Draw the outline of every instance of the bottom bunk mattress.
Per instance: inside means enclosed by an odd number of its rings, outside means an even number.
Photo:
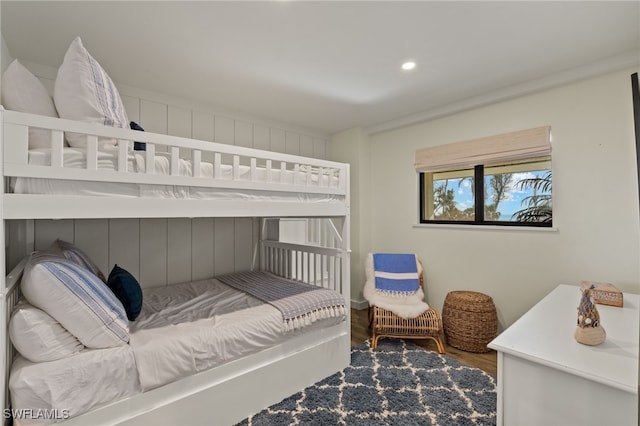
[[[135,395],[273,346],[302,333],[339,324],[347,317],[344,306],[321,315],[313,314],[307,321],[297,322],[295,327],[286,324],[281,311],[272,305],[222,282],[222,277],[161,287],[143,289],[143,309],[136,321],[129,322],[130,336],[129,345],[107,349],[86,349],[72,356],[55,361],[35,363],[18,356],[12,367],[9,384],[13,409],[57,414],[59,418],[74,417],[102,405]],[[257,280],[270,280],[276,276],[266,273],[249,273]],[[333,298],[342,296],[330,290]],[[225,278],[243,276],[236,273]]]

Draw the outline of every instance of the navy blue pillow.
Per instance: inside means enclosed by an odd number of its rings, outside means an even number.
[[[107,282],[108,286],[124,306],[127,316],[130,321],[134,321],[140,313],[142,306],[143,297],[141,288],[137,280],[127,271],[116,264],[110,273]]]
[[[134,141],[134,150],[137,150],[146,151],[146,143]],[[130,127],[132,130],[143,131],[145,130],[140,126],[140,125],[133,121],[130,122]]]

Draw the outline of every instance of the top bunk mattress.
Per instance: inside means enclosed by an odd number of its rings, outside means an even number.
[[[326,174],[321,175],[307,173],[305,167],[297,170],[275,168],[269,171],[264,167],[255,167],[239,164],[237,168],[228,164],[220,164],[217,179],[222,182],[221,187],[214,187],[191,185],[173,185],[51,178],[11,177],[9,191],[16,194],[68,195],[125,197],[145,197],[169,199],[193,199],[224,200],[239,199],[308,202],[344,203],[344,196],[329,193],[305,192],[301,186],[301,192],[278,191],[278,185],[292,185],[297,182],[320,187],[338,187],[338,176]],[[171,169],[171,154],[163,152],[154,152],[154,170],[148,173],[146,169],[146,155],[144,151],[130,151],[127,156],[127,172],[131,174],[148,174],[159,176],[168,176],[175,175]],[[87,159],[87,149],[64,147],[63,152],[63,169],[86,169]],[[118,149],[101,149],[97,154],[97,170],[117,172],[118,167]],[[51,149],[31,149],[28,154],[28,164],[36,166],[51,166]],[[225,188],[224,181],[263,183],[275,183],[269,191],[249,189]],[[193,176],[193,162],[188,159],[180,158],[178,176]],[[200,164],[200,178],[214,179],[214,164],[203,160]]]

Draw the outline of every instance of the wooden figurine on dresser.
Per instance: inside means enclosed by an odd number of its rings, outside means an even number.
[[[575,339],[582,344],[594,346],[603,343],[606,338],[606,333],[600,322],[600,318],[594,301],[590,292],[596,287],[592,285],[588,288],[583,288],[580,303],[578,307],[578,314],[577,325],[575,333]]]

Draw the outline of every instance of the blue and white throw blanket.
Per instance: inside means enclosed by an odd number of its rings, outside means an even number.
[[[373,257],[375,284],[375,288],[377,292],[387,295],[410,295],[416,293],[420,287],[418,269],[415,254],[383,253],[375,253]]]
[[[370,305],[374,305],[391,311],[403,318],[415,318],[430,308],[424,300],[424,293],[420,283],[420,268],[415,254],[374,253],[368,255],[365,264],[366,280],[363,290],[363,295]]]
[[[335,291],[280,277],[267,272],[239,272],[215,277],[221,282],[251,295],[277,308],[283,315],[283,331],[293,331],[321,319],[346,317],[346,310],[344,298],[341,294]]]

